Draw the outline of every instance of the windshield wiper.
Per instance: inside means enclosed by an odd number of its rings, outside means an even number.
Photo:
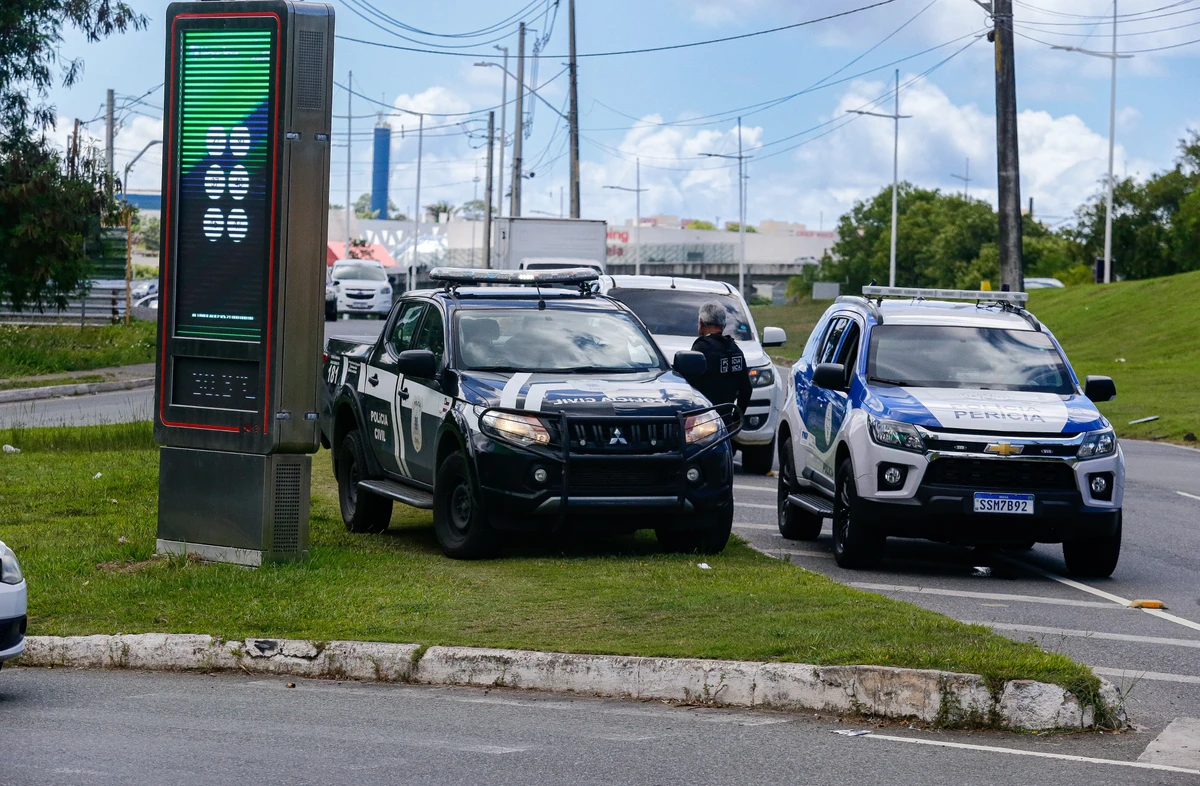
[[[904,386],[910,384],[909,382],[901,380],[896,380],[871,376],[868,381],[887,385],[900,386]]]

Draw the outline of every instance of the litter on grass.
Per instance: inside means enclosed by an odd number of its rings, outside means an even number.
[[[1158,420],[1160,416],[1150,416],[1146,417],[1129,421],[1129,425],[1141,424]]]
[[[834,730],[833,733],[843,736],[854,737],[868,735],[872,732],[868,730]]]
[[[102,477],[102,473],[101,472],[97,472],[93,477],[93,479],[98,479]]]
[[[5,444],[2,449],[4,453],[9,454],[20,454],[21,450],[9,444]]]
[[[700,563],[696,566],[703,570],[709,570],[712,568],[706,563]]]

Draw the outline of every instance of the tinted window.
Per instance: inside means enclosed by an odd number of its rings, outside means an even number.
[[[332,269],[332,279],[336,281],[354,280],[385,281],[387,277],[382,268],[373,265],[339,264]]]
[[[717,302],[725,308],[727,319],[724,333],[738,340],[751,341],[756,340],[753,326],[739,299],[729,294],[694,292],[675,290],[655,290],[616,288],[608,292],[609,296],[627,305],[642,321],[652,334],[678,336],[694,336],[698,334],[699,310],[707,302]]]
[[[868,362],[868,374],[871,382],[916,387],[960,388],[1071,394],[1074,388],[1065,362],[1049,337],[1042,333],[994,328],[899,325],[882,325],[872,329]]]
[[[849,381],[852,377],[857,361],[860,342],[860,329],[858,323],[851,320],[845,330],[841,347],[837,354],[836,363],[842,364],[846,370],[846,380]]]
[[[666,364],[649,335],[627,314],[616,312],[590,312],[551,308],[544,311],[522,310],[472,310],[455,315],[459,359],[463,367],[476,370],[517,371],[627,371],[666,368]]]
[[[412,344],[412,349],[421,349],[430,350],[434,355],[437,374],[441,373],[443,367],[445,342],[442,315],[436,307],[428,307],[426,315]]]
[[[394,324],[388,343],[393,352],[397,354],[411,348],[413,335],[425,306],[418,302],[411,302],[404,305]]]
[[[817,363],[831,363],[835,362],[835,355],[839,342],[846,327],[849,321],[847,318],[842,317],[833,320],[828,331],[825,336],[816,360]]]

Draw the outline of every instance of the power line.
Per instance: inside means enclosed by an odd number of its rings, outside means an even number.
[[[503,104],[483,109],[452,113],[419,112],[401,108],[370,97],[348,88],[335,81],[335,86],[348,91],[353,95],[376,105],[386,107],[393,110],[394,115],[402,114],[412,116],[439,117],[461,117],[485,113],[498,110],[510,104],[515,102],[515,98]],[[542,84],[542,88],[552,83],[568,72],[565,68],[555,76]]]
[[[399,24],[396,20],[376,8],[364,0],[343,0],[351,11],[371,25],[384,32],[415,44],[427,47],[436,47],[447,50],[457,50],[489,45],[507,39],[513,33],[509,31],[489,40],[461,45],[433,43],[412,38],[389,28],[371,18],[356,6],[365,6],[373,16],[379,19],[385,20],[392,24]],[[533,17],[534,21],[549,12],[548,8],[537,16]],[[535,0],[535,4],[542,0]]]

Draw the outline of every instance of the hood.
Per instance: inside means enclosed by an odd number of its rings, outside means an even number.
[[[1011,434],[1029,433],[1070,435],[1107,427],[1107,423],[1090,400],[1079,394],[1063,395],[1047,393],[961,389],[870,386],[864,399],[864,409],[879,416],[926,427]]]
[[[353,359],[364,360],[368,358],[374,347],[374,343],[364,343],[357,337],[341,337],[333,336],[327,339],[325,351],[332,355],[340,355]]]
[[[669,362],[673,362],[675,353],[679,351],[690,350],[698,336],[677,336],[654,334],[653,338],[663,352]],[[742,351],[746,359],[748,367],[752,368],[771,364],[771,361],[757,341],[736,341],[737,345]]]
[[[503,373],[472,371],[460,372],[461,396],[470,403],[487,407],[500,407],[538,412],[568,412],[574,414],[613,415],[660,415],[709,406],[709,402],[683,379],[668,370],[651,370],[646,372],[605,374]]]
[[[386,279],[382,281],[354,279],[343,279],[338,282],[341,291],[351,290],[376,292],[385,287],[390,287],[390,282]]]

